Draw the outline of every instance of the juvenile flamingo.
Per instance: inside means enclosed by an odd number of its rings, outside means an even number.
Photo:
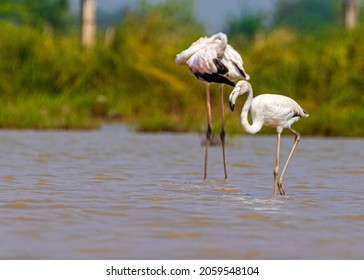
[[[253,100],[253,90],[250,84],[246,81],[239,81],[229,96],[229,102],[231,110],[233,111],[237,97],[245,93],[249,93],[243,106],[241,114],[241,124],[245,131],[251,134],[255,134],[264,126],[276,128],[277,132],[277,142],[276,163],[273,174],[274,174],[274,195],[277,194],[277,186],[281,195],[286,195],[283,186],[283,179],[290,160],[297,144],[300,139],[300,133],[291,128],[291,125],[296,122],[302,117],[308,117],[309,115],[305,113],[299,104],[292,99],[286,96],[274,94],[266,94],[258,95]],[[281,134],[284,128],[288,128],[295,136],[295,141],[279,179],[278,178],[280,155],[280,148]],[[252,124],[249,124],[248,119],[248,112],[250,111],[252,119]]]

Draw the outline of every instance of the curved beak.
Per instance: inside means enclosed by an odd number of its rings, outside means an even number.
[[[234,108],[235,104],[229,100],[229,103],[231,111],[234,111]]]
[[[236,100],[239,95],[239,91],[235,88],[234,89],[229,96],[229,103],[231,111],[234,111],[235,104]]]

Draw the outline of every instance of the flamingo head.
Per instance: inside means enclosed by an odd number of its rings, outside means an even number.
[[[250,90],[251,90],[251,86],[250,83],[244,80],[240,80],[235,86],[229,97],[229,103],[231,110],[232,111],[233,111],[235,106],[236,100],[238,97],[239,96],[244,94]]]

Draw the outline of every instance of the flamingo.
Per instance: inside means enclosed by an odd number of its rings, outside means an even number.
[[[276,163],[273,174],[274,174],[274,195],[277,194],[277,186],[281,195],[286,195],[283,186],[283,178],[295,148],[300,139],[300,133],[290,127],[302,117],[308,117],[309,115],[305,113],[299,104],[292,99],[286,96],[275,94],[266,94],[258,95],[253,100],[253,90],[249,82],[243,81],[239,81],[229,96],[229,102],[231,110],[233,111],[237,97],[245,93],[249,93],[243,106],[241,114],[241,124],[245,131],[251,134],[257,133],[264,126],[276,128],[277,134],[277,142]],[[295,140],[278,182],[278,176],[280,156],[280,146],[281,134],[284,128],[288,128],[295,136]],[[252,119],[252,124],[249,124],[248,119],[248,112],[250,111]]]
[[[187,49],[176,56],[176,62],[178,66],[187,65],[189,68],[191,73],[198,79],[206,84],[206,101],[208,125],[206,133],[205,150],[204,181],[207,177],[207,171],[208,151],[209,145],[212,139],[212,124],[210,98],[210,83],[220,83],[221,122],[221,128],[220,137],[222,145],[224,172],[226,180],[227,176],[225,150],[224,110],[223,99],[223,84],[227,84],[231,86],[236,86],[234,81],[244,79],[249,80],[250,78],[243,68],[243,61],[241,57],[235,49],[231,45],[227,44],[227,36],[223,33],[220,32],[210,37],[202,37],[195,42]]]

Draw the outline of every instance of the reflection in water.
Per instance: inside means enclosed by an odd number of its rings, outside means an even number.
[[[125,127],[106,126],[96,131],[0,131],[0,170],[1,208],[0,233],[1,243],[0,258],[11,259],[246,259],[363,259],[364,255],[364,190],[362,182],[364,170],[363,155],[363,139],[327,139],[302,137],[285,178],[286,197],[273,197],[273,169],[275,157],[275,136],[245,136],[233,138],[227,148],[228,180],[223,180],[222,156],[219,147],[210,150],[209,180],[202,181],[204,151],[197,134],[146,134],[129,132]],[[292,143],[291,137],[282,138],[282,158],[286,158]]]

